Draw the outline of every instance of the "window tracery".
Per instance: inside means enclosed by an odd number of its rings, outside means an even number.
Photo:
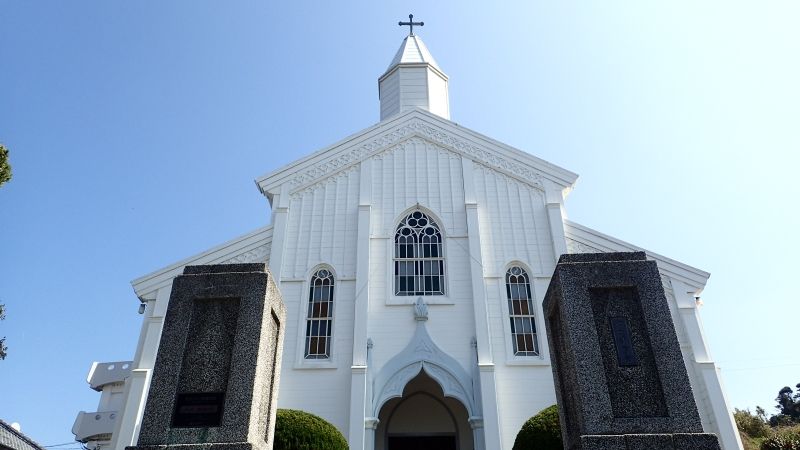
[[[539,352],[536,329],[534,309],[531,293],[530,281],[527,273],[521,266],[511,266],[506,273],[506,287],[511,334],[514,356],[538,356]]]
[[[306,325],[306,334],[304,358],[309,359],[329,359],[331,354],[331,344],[334,285],[334,278],[332,272],[327,269],[320,269],[311,276]]]
[[[414,211],[404,218],[397,227],[395,237],[394,264],[395,282],[395,295],[401,296],[422,295],[445,295],[445,280],[443,246],[442,236],[438,225],[427,215],[420,211]]]

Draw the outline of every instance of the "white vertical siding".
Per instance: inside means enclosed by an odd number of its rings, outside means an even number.
[[[474,333],[474,321],[470,285],[466,231],[466,214],[464,199],[461,157],[421,138],[412,138],[372,158],[372,224],[370,284],[370,311],[369,334],[374,343],[373,363],[377,370],[406,346],[413,335],[415,325],[412,309],[409,305],[386,305],[395,301],[412,303],[415,297],[393,297],[393,238],[397,222],[406,211],[417,204],[433,213],[445,237],[446,296],[425,297],[428,302],[445,302],[450,304],[429,305],[428,331],[441,348],[459,361],[468,372],[471,359],[471,340]]]
[[[425,66],[417,67],[400,67],[379,82],[379,89],[381,121],[393,115],[412,108],[417,107],[428,110],[433,113],[449,119],[449,100],[447,80],[443,78],[437,73]]]
[[[449,107],[448,82],[436,73],[428,69],[427,74],[428,96],[428,110],[433,113],[448,119],[450,118]]]
[[[287,317],[279,407],[307,410],[331,422],[346,436],[348,432],[349,416],[342,413],[342,407],[350,402],[350,366],[352,362],[353,316],[354,311],[356,242],[359,186],[359,172],[356,167],[342,172],[300,191],[292,193],[289,207],[283,263],[281,290],[287,310]],[[310,368],[299,365],[304,347],[306,305],[309,287],[308,280],[311,269],[320,264],[328,264],[335,272],[334,306],[331,365],[324,368]]]
[[[544,195],[542,191],[512,179],[488,167],[476,164],[475,179],[484,266],[484,274],[488,276],[503,276],[506,264],[517,259],[530,267],[531,275],[545,274],[549,276],[554,268],[554,254],[551,243]]]
[[[429,100],[427,81],[427,73],[428,69],[423,67],[415,68],[403,68],[398,69],[399,77],[399,93],[400,111],[404,111],[410,108],[417,107],[428,109]]]
[[[400,112],[400,94],[399,79],[400,81],[399,71],[395,71],[379,83],[380,111],[380,119],[382,120]]]
[[[306,303],[308,295],[308,283],[303,281],[282,282],[281,289],[287,313],[283,361],[281,371],[279,403],[280,408],[298,409],[311,412],[329,421],[347,437],[349,415],[342,410],[350,403],[350,365],[352,358],[352,340],[354,297],[354,281],[336,280],[334,295],[334,307],[332,357],[336,364],[330,368],[318,369],[298,368],[296,363],[303,350]]]
[[[440,220],[439,226],[444,228],[445,236],[464,236],[466,232],[466,214],[464,199],[461,160],[458,155],[420,138],[411,138],[374,157],[372,161],[373,168],[372,181],[373,205],[372,235],[392,236],[400,214],[417,203],[433,212]]]
[[[327,263],[333,267],[337,277],[351,278],[355,276],[355,256],[359,178],[359,171],[350,169],[303,190],[292,194],[289,209],[285,248],[285,255],[283,259],[282,279],[304,279],[313,266],[320,263]]]
[[[515,360],[508,350],[510,336],[506,331],[505,268],[513,261],[520,261],[529,272],[535,302],[540,302],[545,293],[537,291],[533,279],[536,275],[547,277],[551,275],[554,265],[554,251],[550,237],[544,192],[480,164],[475,164],[474,179],[479,221],[490,330],[496,382],[497,400],[500,407],[501,436],[504,448],[511,448],[523,423],[542,409],[556,403],[551,367],[549,361],[535,360],[530,364]],[[540,336],[539,345],[546,345]]]

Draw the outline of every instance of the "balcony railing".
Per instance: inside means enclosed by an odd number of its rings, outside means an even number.
[[[124,381],[130,375],[132,367],[132,361],[120,361],[103,363],[94,362],[88,375],[87,380],[91,388],[97,391],[101,391],[104,385]]]
[[[117,411],[99,412],[86,412],[80,411],[72,428],[72,433],[74,434],[77,441],[84,442],[102,440],[110,440],[114,429],[115,420],[117,416]]]

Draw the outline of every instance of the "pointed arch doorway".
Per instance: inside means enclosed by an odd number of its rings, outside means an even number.
[[[468,419],[469,415],[464,405],[457,398],[445,397],[441,386],[422,369],[418,374],[406,384],[401,397],[389,399],[382,407],[379,414],[379,424],[376,430],[375,450],[473,450],[473,438]]]

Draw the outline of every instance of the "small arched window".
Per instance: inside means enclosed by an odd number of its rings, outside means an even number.
[[[330,358],[331,352],[332,317],[333,312],[334,278],[332,272],[327,269],[320,269],[311,276],[306,325],[305,359],[325,359]]]
[[[439,227],[433,220],[421,211],[414,211],[402,220],[396,229],[394,257],[395,281],[395,295],[401,296],[432,295],[444,295],[445,284],[444,273],[444,261],[442,237]]]
[[[511,266],[506,273],[506,288],[513,350],[515,356],[539,356],[534,311],[534,306],[532,301],[530,284],[528,275],[524,269],[518,266]]]

